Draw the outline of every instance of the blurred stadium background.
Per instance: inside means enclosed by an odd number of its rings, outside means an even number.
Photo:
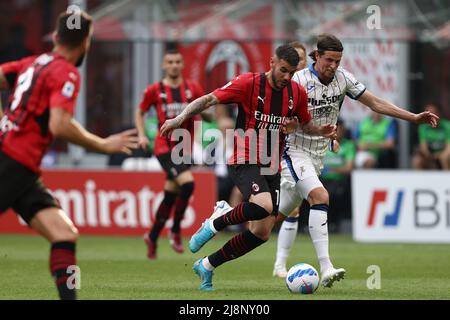
[[[96,19],[92,48],[82,69],[83,83],[75,117],[89,130],[102,136],[134,126],[134,114],[146,85],[162,79],[161,60],[166,45],[176,43],[185,60],[184,76],[198,81],[208,93],[239,74],[247,71],[262,72],[267,70],[269,59],[275,47],[289,41],[298,40],[305,44],[308,52],[313,49],[315,36],[324,32],[333,33],[341,39],[345,47],[342,66],[352,72],[370,91],[413,112],[420,112],[430,103],[440,106],[442,119],[450,119],[450,0],[361,1],[239,0],[233,1],[167,0],[10,0],[0,0],[0,64],[51,49],[50,37],[57,15],[72,4],[86,10]],[[335,201],[349,203],[336,216],[333,232],[343,233],[344,246],[353,242],[350,237],[361,242],[446,243],[438,256],[447,258],[450,240],[450,171],[440,170],[425,171],[413,170],[413,155],[419,143],[418,126],[398,120],[395,124],[395,145],[392,149],[388,163],[372,170],[354,170],[345,180],[353,183],[336,191],[348,195]],[[132,160],[95,154],[57,141],[44,159],[44,181],[55,194],[83,235],[140,235],[151,226],[157,205],[161,201],[164,176],[151,159],[151,152],[137,152]],[[182,225],[186,236],[195,231],[210,211],[217,198],[218,181],[214,167],[197,166],[195,173],[198,187]],[[369,109],[350,99],[345,99],[341,114],[350,139],[364,118],[369,116]],[[12,213],[0,216],[0,233],[31,233]],[[368,22],[380,8],[380,29],[369,29]],[[20,238],[4,236],[5,241],[21,246]],[[150,137],[155,132],[151,113],[147,125]],[[7,94],[2,93],[3,105],[7,103]],[[13,247],[4,247],[5,252],[14,251]],[[443,291],[439,298],[448,298]],[[145,161],[135,159],[146,157]]]

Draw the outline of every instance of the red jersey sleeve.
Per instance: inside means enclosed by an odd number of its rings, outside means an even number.
[[[224,86],[220,88],[215,90],[213,93],[222,104],[239,103],[245,99],[247,91],[247,85],[252,78],[252,73],[242,75],[238,76],[234,79],[229,82]]]
[[[311,116],[309,112],[308,111],[308,98],[305,89],[300,85],[294,82],[298,87],[299,89],[299,94],[296,109],[296,114],[301,124],[305,124],[309,122],[311,120]]]
[[[49,88],[50,92],[49,96],[50,98],[50,108],[62,108],[67,111],[73,114],[75,109],[76,101],[79,92],[80,82],[80,76],[76,68],[70,68],[63,64],[60,68],[55,68],[50,77],[51,81],[48,81]]]
[[[18,75],[24,68],[27,65],[33,60],[37,57],[34,56],[33,57],[29,57],[19,60],[10,62],[0,65],[0,68],[7,81],[10,88],[13,88],[15,84]]]
[[[142,100],[139,106],[139,109],[143,112],[147,112],[150,108],[153,105],[157,103],[157,97],[158,99],[157,92],[157,87],[154,85],[152,85],[148,87],[144,91]]]

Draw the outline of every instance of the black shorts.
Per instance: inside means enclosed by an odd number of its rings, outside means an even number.
[[[271,195],[273,208],[272,215],[277,215],[278,211],[280,196],[280,174],[278,173],[274,175],[261,175],[261,167],[257,165],[242,164],[240,165],[228,165],[228,171],[230,176],[243,195],[245,201],[248,201],[251,195],[255,195],[264,192],[269,192]]]
[[[21,164],[6,155],[0,151],[0,214],[11,208],[24,219],[23,220],[29,224],[33,217],[41,210],[53,207],[60,208],[59,204],[46,188],[43,184],[38,174],[30,170]]]
[[[171,152],[156,156],[163,169],[166,173],[167,174],[167,178],[171,180],[175,178],[183,172],[190,170],[191,165],[182,163],[180,164],[174,164],[171,158]]]

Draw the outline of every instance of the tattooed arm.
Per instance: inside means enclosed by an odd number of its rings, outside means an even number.
[[[214,105],[221,103],[214,94],[210,93],[199,98],[190,103],[183,111],[182,113],[175,118],[166,121],[161,128],[160,132],[162,136],[169,136],[171,132],[175,129],[181,127],[182,123],[193,116],[198,114],[210,107]]]

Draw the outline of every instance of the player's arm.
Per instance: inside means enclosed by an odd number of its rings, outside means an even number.
[[[73,118],[72,114],[63,108],[53,107],[50,110],[49,128],[54,136],[65,140],[71,143],[76,144],[90,150],[102,153],[122,153],[131,154],[131,149],[137,148],[137,137],[135,136],[136,132],[134,129],[125,131],[121,133],[110,136],[106,138],[102,138],[91,133],[85,129]]]
[[[168,136],[172,130],[180,127],[183,122],[195,115],[199,114],[205,110],[212,106],[220,103],[219,99],[213,94],[215,93],[210,93],[199,98],[195,100],[186,106],[181,114],[174,118],[166,121],[161,128],[160,133],[164,136]]]
[[[312,135],[318,135],[329,138],[335,138],[336,136],[336,129],[337,129],[336,125],[328,124],[320,126],[315,125],[313,121],[311,120],[304,124],[300,124],[300,129],[307,134]]]
[[[428,123],[434,128],[437,126],[439,118],[438,116],[428,111],[423,112],[418,114],[415,114],[401,108],[400,108],[389,102],[376,96],[367,90],[361,95],[361,97],[357,100],[362,103],[368,107],[375,112],[383,114],[400,119],[412,122],[417,124],[424,123]]]
[[[138,143],[141,148],[145,150],[147,150],[149,142],[149,140],[145,133],[145,122],[144,118],[145,112],[144,112],[139,108],[138,108],[135,113],[135,126],[137,130],[138,136]]]

